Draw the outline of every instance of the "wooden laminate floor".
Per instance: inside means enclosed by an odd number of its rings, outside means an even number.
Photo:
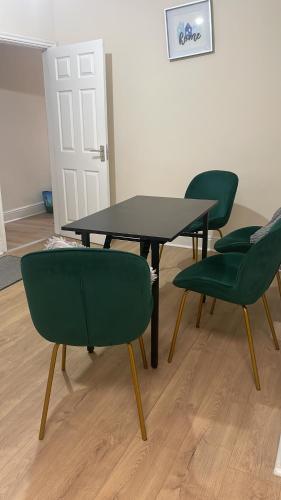
[[[143,370],[137,344],[135,348],[148,434],[148,442],[141,441],[126,349],[122,346],[106,349],[102,353],[89,355],[84,348],[68,348],[66,374],[61,373],[59,362],[56,369],[45,438],[43,442],[38,441],[39,424],[51,350],[51,346],[36,333],[29,316],[22,284],[18,283],[0,293],[0,402],[0,500],[88,500],[92,499],[157,500],[195,499],[242,500],[281,500],[281,479],[272,475],[281,429],[281,352],[275,352],[261,302],[250,307],[262,392],[255,391],[241,310],[234,305],[218,302],[214,316],[209,316],[210,300],[205,303],[200,330],[194,328],[199,296],[192,294],[186,308],[173,362],[168,366],[167,356],[181,292],[170,283],[176,273],[191,262],[189,251],[169,247],[164,251],[161,268],[160,317],[160,361],[158,370]],[[281,301],[274,285],[268,294],[278,338],[281,342]],[[115,243],[115,247],[138,251],[132,243]],[[149,353],[149,331],[144,340]]]
[[[46,239],[54,234],[54,219],[52,214],[47,213],[43,213],[15,221],[10,222],[5,224],[5,227],[8,251],[35,241]]]

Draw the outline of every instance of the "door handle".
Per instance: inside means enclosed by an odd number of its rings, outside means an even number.
[[[100,158],[103,163],[105,160],[105,148],[102,144],[99,149],[89,149],[88,151],[90,152],[99,153],[100,156],[94,157],[92,158],[95,159]]]

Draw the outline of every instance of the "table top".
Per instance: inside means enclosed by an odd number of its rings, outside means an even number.
[[[63,226],[62,230],[74,231],[78,233],[90,233],[156,240],[160,242],[171,241],[177,237],[185,228],[196,220],[203,217],[213,207],[217,204],[217,200],[203,200],[162,197],[144,196],[136,196],[91,215]]]

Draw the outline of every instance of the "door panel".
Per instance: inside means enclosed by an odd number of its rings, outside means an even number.
[[[66,214],[65,213],[67,223],[75,221],[79,218],[78,199],[78,192],[77,173],[75,170],[63,169],[63,176],[64,198],[64,203]]]
[[[89,215],[89,213],[94,213],[98,210],[100,205],[99,192],[99,186],[100,182],[99,177],[99,173],[90,171],[84,171],[84,188],[86,203],[86,211]],[[92,193],[95,193],[95,196],[92,196]]]
[[[74,137],[73,114],[73,100],[71,91],[61,91],[57,93],[58,105],[58,115],[59,123],[60,141],[61,151],[74,151]]]
[[[103,45],[101,40],[62,46],[48,49],[44,54],[44,71],[47,109],[51,156],[56,232],[61,233],[61,226],[76,219],[83,217],[110,206],[108,160],[102,161],[99,154],[91,150],[98,150],[102,145],[107,151],[107,118],[105,84],[105,70]],[[97,235],[93,237],[96,242],[102,243],[104,238]],[[71,237],[75,234],[64,232]]]
[[[91,52],[87,53],[80,53],[78,56],[78,60],[79,76],[82,77],[94,76],[95,74],[95,56],[94,52]]]
[[[96,100],[96,96],[95,89],[84,89],[80,91],[80,109],[82,128],[82,146],[84,152],[88,152],[92,149],[98,149],[97,134],[97,123]]]

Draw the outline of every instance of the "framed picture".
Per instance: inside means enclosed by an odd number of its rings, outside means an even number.
[[[211,0],[198,0],[182,5],[165,9],[165,17],[168,59],[173,60],[213,52],[213,42],[212,13]]]

